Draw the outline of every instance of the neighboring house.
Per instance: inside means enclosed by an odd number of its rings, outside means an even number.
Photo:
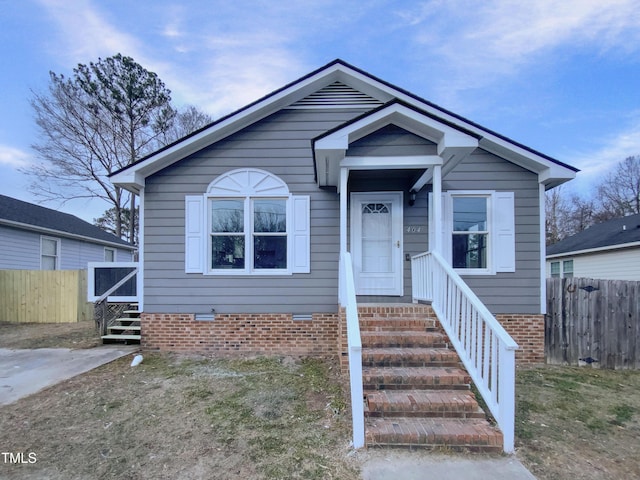
[[[221,352],[230,351],[284,354],[345,354],[339,335],[339,261],[342,252],[352,252],[358,302],[369,304],[412,303],[411,256],[430,250],[439,251],[520,344],[519,358],[534,362],[543,360],[545,292],[544,275],[544,191],[572,179],[578,170],[489,130],[337,59],[296,81],[111,175],[112,183],[140,195],[140,256],[143,286],[142,343],[144,347],[183,351]]]
[[[640,214],[613,219],[593,226],[546,248],[546,277],[577,277],[601,279],[640,281]]]
[[[88,262],[131,262],[136,248],[113,235],[72,215],[26,202],[0,194],[0,269],[17,270],[74,270],[86,269]]]

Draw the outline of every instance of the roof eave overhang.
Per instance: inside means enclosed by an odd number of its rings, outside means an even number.
[[[640,247],[640,241],[621,244],[611,245],[600,247],[563,252],[554,254],[546,255],[546,259],[548,260],[570,256],[574,256],[597,253],[619,250]]]
[[[78,234],[75,234],[59,230],[42,227],[35,225],[3,219],[0,219],[0,225],[3,225],[11,227],[59,237],[69,238],[110,247],[115,247],[132,251],[137,250],[137,247],[129,244],[118,243]]]
[[[537,174],[539,183],[544,185],[547,190],[562,184],[575,178],[577,170],[571,167],[549,159],[542,155],[539,155],[518,145],[515,145],[499,137],[491,135],[487,135],[482,137],[479,142],[479,147],[485,150],[509,161],[525,169]]]

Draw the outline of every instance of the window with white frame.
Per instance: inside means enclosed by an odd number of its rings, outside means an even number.
[[[443,254],[449,261],[453,268],[463,275],[484,275],[515,271],[515,205],[513,192],[479,191],[448,191],[443,194],[443,213],[442,244]]]
[[[260,198],[247,197],[243,198],[209,198],[209,205],[211,216],[210,242],[211,246],[210,266],[211,270],[230,269],[251,271],[258,270],[287,270],[288,258],[287,198]]]
[[[555,261],[550,262],[550,276],[553,278],[572,278],[574,275],[574,270],[573,259],[569,260]]]
[[[41,270],[58,270],[60,267],[59,263],[60,251],[60,239],[42,236],[41,239]]]
[[[470,269],[486,269],[488,263],[487,259],[489,239],[488,196],[454,196],[452,198],[453,227],[452,232],[452,264],[453,268]]]
[[[116,250],[112,248],[106,247],[104,249],[104,261],[107,262],[115,262],[116,260]]]
[[[279,177],[265,171],[256,169],[238,169],[222,175],[212,182],[203,196],[186,196],[185,239],[185,272],[218,275],[253,274],[279,274],[308,273],[310,269],[310,227],[309,196],[291,195],[287,186]]]
[[[564,260],[563,263],[563,277],[566,278],[572,278],[573,276],[574,268],[573,264],[573,260]]]

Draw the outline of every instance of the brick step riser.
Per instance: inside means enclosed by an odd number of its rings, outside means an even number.
[[[452,368],[460,367],[461,365],[459,361],[440,361],[426,360],[422,361],[418,360],[414,361],[399,360],[385,361],[384,362],[378,361],[371,361],[364,359],[362,363],[363,367],[400,367],[404,368],[423,367],[429,367]]]
[[[437,348],[448,349],[448,344],[440,340],[437,341],[433,339],[415,339],[411,340],[407,339],[399,339],[396,341],[389,341],[389,339],[377,339],[367,338],[363,336],[361,340],[363,348]]]
[[[365,413],[365,417],[376,418],[445,418],[468,419],[485,419],[486,415],[483,411],[469,412],[449,412],[427,411],[409,411],[391,412],[387,411],[383,412],[373,411],[369,411]]]
[[[414,331],[420,331],[422,332],[431,330],[433,331],[437,330],[437,324],[435,320],[420,320],[418,319],[412,320],[392,318],[368,318],[364,319],[360,318],[360,331],[384,331],[391,332],[399,330]]]
[[[502,451],[503,436],[499,431],[478,420],[437,419],[370,419],[367,421],[366,438],[366,443],[368,447],[379,446],[433,448],[439,448],[446,447],[447,449],[498,453]]]
[[[465,383],[447,384],[404,384],[394,383],[368,382],[364,379],[363,386],[364,391],[393,390],[470,390],[470,385]]]
[[[411,450],[417,448],[428,450],[441,450],[456,452],[487,454],[498,454],[502,453],[502,447],[498,447],[485,445],[477,445],[473,444],[469,445],[460,444],[462,445],[454,444],[455,440],[446,440],[439,443],[414,443],[409,440],[405,441],[389,441],[381,438],[379,439],[366,439],[366,447],[373,448],[377,447],[382,448],[386,447],[391,448],[405,448]]]
[[[464,392],[448,390],[442,391],[379,391],[367,392],[365,396],[365,414],[372,416],[392,416],[396,417],[404,415],[410,416],[443,417],[485,418],[485,414],[478,404],[474,395],[469,391]]]
[[[379,349],[364,349],[362,356],[362,365],[368,367],[460,367],[461,363],[457,354],[447,349],[419,349],[426,352],[409,352],[405,354],[388,349],[381,348]],[[401,348],[397,350],[405,350]]]

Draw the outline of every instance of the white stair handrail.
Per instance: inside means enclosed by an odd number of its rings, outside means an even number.
[[[518,345],[464,281],[437,252],[428,252],[412,257],[413,301],[426,301],[431,302],[432,307],[460,358],[503,433],[504,451],[511,454],[514,450],[515,412],[515,351]]]
[[[354,449],[364,447],[365,439],[364,414],[362,363],[362,346],[360,332],[352,262],[350,252],[342,252],[340,259],[339,286],[340,300],[341,307],[345,309],[347,329],[349,371],[352,414],[353,444]]]

